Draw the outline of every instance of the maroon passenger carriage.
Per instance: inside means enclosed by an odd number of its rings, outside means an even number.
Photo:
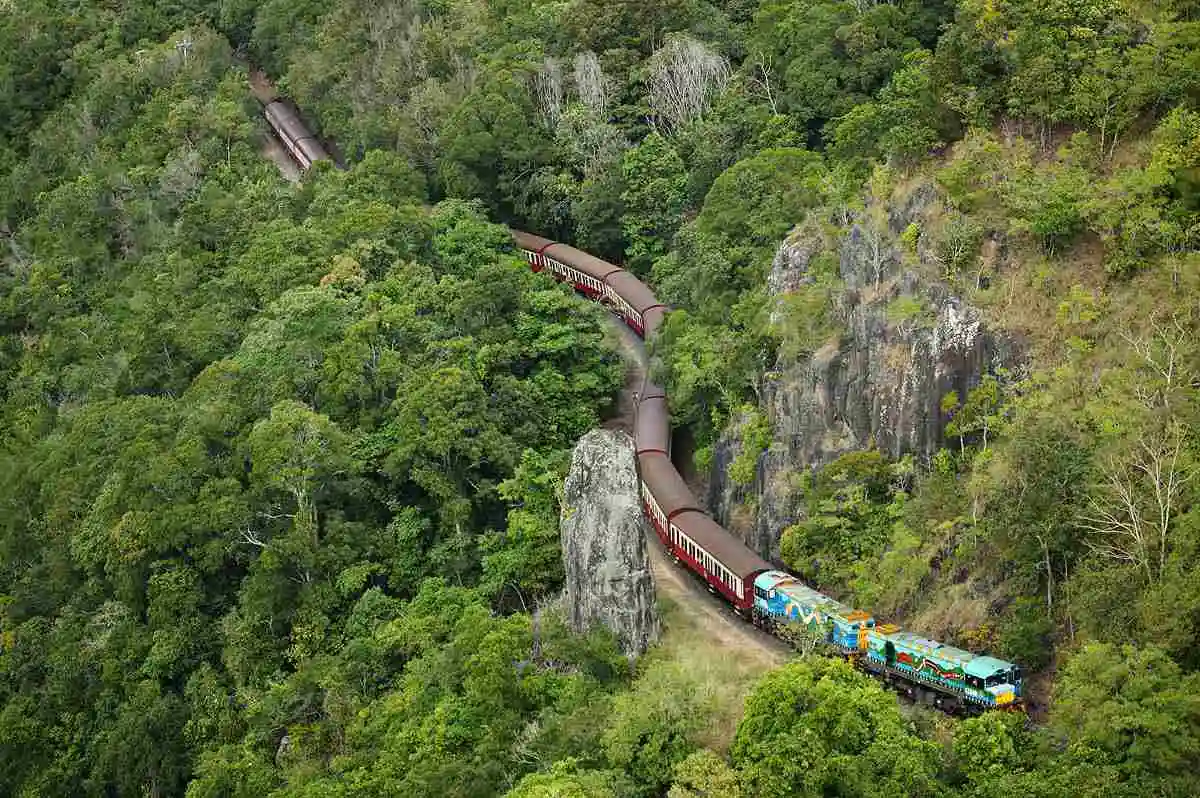
[[[647,382],[638,396],[634,435],[639,469],[643,504],[660,541],[672,556],[702,578],[713,592],[720,594],[740,612],[750,612],[754,601],[753,585],[756,575],[771,569],[770,565],[707,515],[670,460],[670,421],[666,395],[661,387]],[[513,231],[514,242],[535,272],[547,271],[587,295],[611,306],[638,335],[648,337],[656,332],[665,319],[666,308],[641,281],[628,272],[581,250],[521,231]]]
[[[309,169],[316,160],[330,160],[330,156],[318,139],[311,133],[300,118],[298,112],[285,100],[275,99],[265,104],[264,113],[272,128],[289,153],[303,169]]]
[[[645,285],[627,271],[571,246],[520,231],[513,231],[514,241],[535,272],[547,271],[560,281],[568,282],[590,298],[600,300],[614,308],[637,334],[644,336],[659,327],[665,315],[665,308]]]

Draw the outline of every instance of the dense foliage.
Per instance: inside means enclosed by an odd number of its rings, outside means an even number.
[[[319,2],[224,0],[103,4],[0,1],[0,792],[17,795],[452,795],[573,796],[828,795],[1186,795],[1200,744],[1200,595],[1197,442],[1200,24],[1189,2],[608,0]],[[621,372],[591,308],[522,269],[499,223],[513,222],[628,264],[677,307],[654,350],[679,420],[695,432],[698,465],[711,466],[716,438],[731,426],[744,447],[728,466],[732,483],[750,485],[771,430],[758,404],[768,373],[837,339],[841,276],[834,245],[812,258],[807,281],[778,303],[766,281],[778,242],[799,222],[829,239],[888,226],[886,207],[920,181],[935,187],[940,210],[899,236],[918,266],[1030,341],[1034,367],[943,397],[947,447],[928,464],[854,452],[795,480],[803,519],[783,532],[783,556],[798,573],[877,612],[1056,673],[1047,725],[1034,733],[1000,716],[955,725],[901,713],[891,698],[839,663],[799,662],[767,675],[747,702],[735,735],[711,733],[738,713],[661,650],[631,671],[604,636],[572,638],[550,612],[524,613],[561,586],[556,494],[569,445],[606,410]],[[320,167],[294,188],[257,152],[261,132],[241,56],[266,70],[335,144],[349,171]],[[922,324],[920,301],[889,306],[889,321]]]

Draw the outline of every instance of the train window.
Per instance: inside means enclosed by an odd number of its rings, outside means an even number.
[[[967,675],[965,679],[968,686],[974,689],[983,689],[983,680],[975,676]]]

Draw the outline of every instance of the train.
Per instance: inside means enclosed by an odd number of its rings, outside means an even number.
[[[268,123],[285,149],[301,169],[307,170],[317,161],[324,160],[333,161],[319,139],[310,131],[301,118],[297,109],[286,99],[274,98],[264,104],[263,113]]]
[[[996,709],[1014,710],[1022,708],[1022,671],[1017,665],[994,657],[975,654],[878,621],[866,611],[843,604],[770,563],[714,520],[699,502],[671,460],[671,427],[667,393],[662,386],[646,381],[637,395],[633,434],[642,502],[649,524],[674,562],[690,571],[748,622],[777,635],[790,628],[807,629],[822,646],[915,700],[952,712],[973,713]],[[573,287],[579,293],[610,308],[637,335],[648,341],[658,332],[669,310],[642,281],[626,270],[569,245],[523,231],[512,230],[513,243],[534,272],[545,273]],[[302,169],[328,156],[291,105],[277,99],[266,105],[265,117]]]

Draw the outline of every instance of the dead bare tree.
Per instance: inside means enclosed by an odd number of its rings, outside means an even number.
[[[1054,578],[1054,573],[1052,568],[1048,541],[1043,534],[1035,532],[1034,535],[1037,540],[1042,551],[1042,561],[1039,565],[1039,570],[1043,570],[1046,574],[1046,598],[1047,614],[1053,615]]]
[[[1162,577],[1170,550],[1170,533],[1178,498],[1189,477],[1180,466],[1180,456],[1186,431],[1182,424],[1173,424],[1162,436],[1152,441],[1143,440],[1128,461],[1110,460],[1105,477],[1081,522],[1082,526],[1091,533],[1086,543],[1091,551],[1107,559],[1132,565],[1145,574],[1148,582],[1157,582]]]
[[[779,114],[776,98],[771,83],[771,78],[774,70],[770,61],[762,52],[756,52],[753,57],[752,62],[755,68],[755,77],[751,80],[752,85],[760,88],[773,114]]]
[[[605,118],[609,97],[609,82],[595,53],[590,51],[585,51],[575,55],[573,74],[575,89],[582,104],[597,117]]]
[[[675,128],[702,117],[708,109],[712,97],[725,87],[731,75],[729,61],[701,42],[684,35],[671,36],[662,48],[655,52],[649,63],[649,84],[651,105],[656,114],[670,127]]]
[[[546,57],[542,68],[534,78],[536,96],[539,109],[548,127],[552,129],[556,126],[562,114],[564,97],[562,68],[558,60],[552,57]]]
[[[1184,349],[1193,337],[1178,316],[1173,314],[1168,323],[1152,322],[1152,334],[1135,336],[1122,332],[1122,337],[1143,362],[1145,368],[1152,373],[1154,380],[1148,383],[1138,382],[1134,388],[1135,395],[1150,409],[1160,407],[1169,410],[1172,394],[1180,387],[1191,387],[1193,375],[1187,364]]]
[[[247,525],[241,532],[241,537],[244,542],[261,549],[267,548],[268,543],[261,538],[256,530],[252,529],[249,525]]]
[[[874,276],[874,285],[877,290],[882,282],[882,277],[888,266],[891,258],[888,242],[886,235],[887,227],[887,216],[879,204],[868,209],[861,221],[860,228],[866,247],[871,270]]]
[[[556,131],[556,136],[564,151],[570,153],[573,161],[578,164],[585,175],[592,175],[601,171],[616,160],[630,146],[620,130],[576,103],[565,108]]]
[[[416,0],[386,0],[375,5],[365,17],[366,27],[365,33],[366,45],[364,56],[344,79],[342,85],[354,108],[362,113],[381,104],[400,104],[403,91],[426,72],[422,57],[420,44],[423,33],[420,6]]]
[[[0,239],[4,239],[7,243],[11,255],[12,263],[24,274],[31,263],[31,259],[20,246],[16,236],[9,227],[6,220],[0,219]]]

